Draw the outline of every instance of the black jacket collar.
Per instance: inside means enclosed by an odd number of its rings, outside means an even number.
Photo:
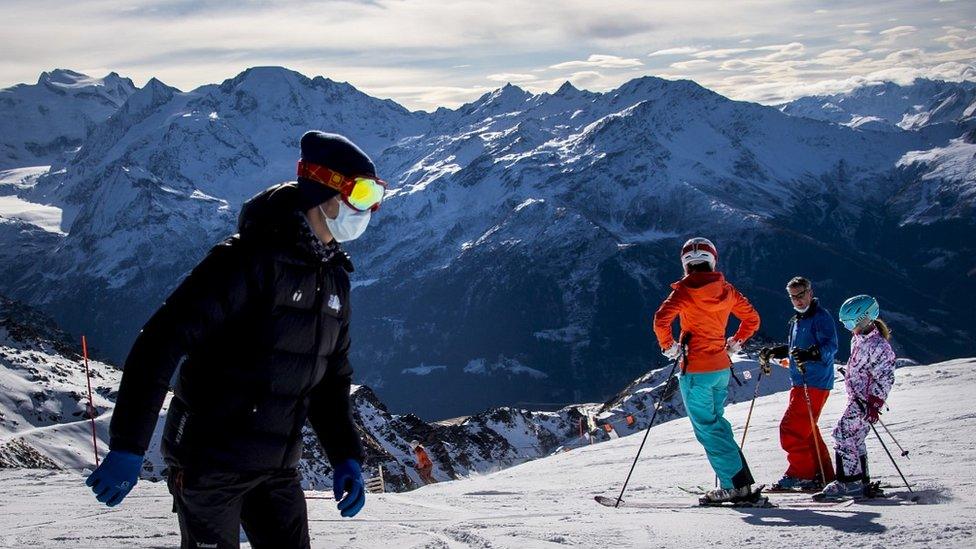
[[[793,319],[794,322],[801,319],[812,318],[816,313],[819,306],[818,298],[813,298],[810,305],[807,310],[801,313],[799,312],[795,312]]]

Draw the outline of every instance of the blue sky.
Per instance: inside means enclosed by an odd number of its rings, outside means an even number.
[[[404,0],[340,1],[152,0],[65,2],[5,0],[2,9],[6,23],[0,39],[0,87],[35,81],[41,71],[64,67],[98,77],[113,70],[141,85],[152,76],[183,90],[229,78],[254,65],[277,65],[350,83],[373,96],[393,99],[409,108],[430,110],[439,106],[455,107],[509,81],[533,92],[551,91],[567,80],[582,88],[601,92],[643,75],[691,79],[735,99],[774,103],[805,95],[846,90],[864,82],[886,80],[906,82],[917,76],[976,81],[976,3],[970,0],[807,1],[757,0],[616,1]]]

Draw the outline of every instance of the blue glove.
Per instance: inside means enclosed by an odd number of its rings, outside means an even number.
[[[333,486],[334,495],[339,510],[342,517],[353,517],[361,510],[365,503],[365,487],[360,464],[355,459],[347,459],[334,467]],[[346,497],[342,497],[345,491]]]
[[[96,495],[96,499],[110,507],[118,505],[126,496],[138,481],[139,475],[143,461],[143,456],[113,449],[91,475],[87,478],[86,483]]]

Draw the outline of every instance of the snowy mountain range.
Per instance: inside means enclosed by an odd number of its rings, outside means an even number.
[[[881,131],[914,130],[938,124],[954,124],[976,116],[976,82],[965,81],[956,83],[920,79],[907,86],[888,82],[863,86],[846,93],[804,97],[780,106],[781,110],[787,114],[823,120],[857,128],[868,128]]]
[[[966,235],[976,229],[972,84],[917,81],[913,86],[862,88],[841,96],[802,99],[778,108],[730,100],[691,82],[642,77],[607,93],[593,93],[564,84],[557,92],[533,95],[510,84],[455,110],[412,112],[341,83],[262,66],[224,82],[183,92],[153,79],[87,134],[79,150],[55,162],[39,156],[15,167],[56,164],[50,171],[0,172],[0,197],[59,212],[58,232],[0,212],[0,234],[12,266],[0,269],[0,290],[46,310],[71,332],[86,331],[111,360],[121,361],[142,323],[209,247],[231,232],[244,199],[274,183],[292,178],[301,133],[311,128],[344,133],[365,148],[394,189],[364,237],[348,246],[355,261],[353,344],[357,381],[368,384],[394,413],[414,412],[426,418],[466,415],[498,404],[540,409],[587,401],[602,401],[662,360],[650,332],[650,316],[680,273],[676,250],[688,236],[708,235],[719,247],[721,269],[758,307],[765,337],[782,340],[790,311],[781,288],[795,273],[809,276],[830,311],[850,294],[871,293],[880,299],[901,353],[923,361],[970,354],[976,349],[974,244]],[[855,117],[878,117],[880,123],[853,123]]]
[[[17,167],[51,164],[78,149],[91,129],[114,114],[136,90],[131,80],[113,72],[102,78],[94,78],[69,70],[60,69],[42,73],[35,85],[23,84],[0,90],[0,170]]]

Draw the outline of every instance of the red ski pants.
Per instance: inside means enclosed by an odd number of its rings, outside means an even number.
[[[835,476],[828,449],[822,438],[819,428],[813,428],[804,392],[804,387],[800,386],[791,388],[788,406],[780,424],[781,447],[786,451],[789,465],[785,475],[800,479],[816,479],[819,475],[819,467],[815,448],[819,451],[823,468],[824,483],[831,482]],[[827,389],[808,388],[814,424],[818,421],[824,405],[830,393]]]

